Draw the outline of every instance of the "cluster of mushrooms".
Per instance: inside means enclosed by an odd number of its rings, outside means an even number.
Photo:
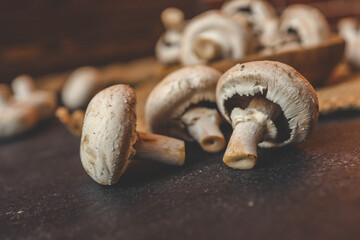
[[[204,64],[223,59],[238,59],[255,52],[270,53],[277,51],[314,46],[326,40],[330,37],[330,28],[326,19],[320,11],[310,6],[299,4],[295,4],[288,7],[278,16],[273,6],[268,2],[264,0],[232,0],[224,3],[220,10],[211,10],[203,13],[190,20],[185,21],[183,12],[175,8],[169,8],[163,11],[161,18],[166,30],[157,43],[155,50],[157,59],[164,65],[179,64],[185,65]]]
[[[80,157],[85,171],[97,182],[106,186],[117,182],[133,158],[158,161],[175,166],[182,166],[185,161],[185,141],[196,141],[204,151],[212,153],[222,151],[227,144],[220,127],[224,119],[233,126],[233,131],[223,158],[224,163],[235,169],[252,169],[257,161],[257,147],[275,147],[303,141],[307,138],[317,123],[318,115],[318,99],[313,87],[301,74],[291,67],[283,63],[271,61],[256,61],[236,65],[223,74],[208,66],[200,65],[185,67],[166,76],[151,92],[146,102],[145,116],[152,133],[136,132],[136,117],[135,112],[136,98],[135,91],[129,86],[120,84],[109,87],[99,92],[90,102],[85,113],[81,137]]]

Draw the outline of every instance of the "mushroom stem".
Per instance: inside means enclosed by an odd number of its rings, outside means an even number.
[[[83,110],[78,110],[74,111],[70,116],[68,109],[67,109],[63,107],[59,107],[56,111],[55,115],[69,130],[72,134],[79,137],[81,136],[84,119],[85,114]]]
[[[250,169],[254,167],[257,161],[257,147],[258,143],[264,140],[268,137],[274,138],[277,134],[273,121],[281,113],[281,109],[278,105],[271,102],[263,97],[255,97],[250,103],[246,109],[244,110],[240,108],[234,108],[231,114],[231,118],[234,129],[223,158],[224,163],[233,168],[238,169]]]
[[[137,142],[133,146],[136,151],[135,159],[147,160],[154,161],[176,166],[180,166],[184,165],[185,159],[185,145],[183,141],[177,139],[155,134],[147,133],[137,132],[138,138]]]
[[[199,37],[201,38],[197,38],[194,43],[193,48],[194,53],[201,59],[208,61],[215,59],[220,56],[221,52],[221,48],[219,44],[214,41],[210,40],[212,39],[203,38]]]
[[[225,145],[225,139],[222,133],[219,128],[221,121],[220,117],[217,110],[203,107],[190,108],[182,117],[181,120],[187,127],[189,133],[200,145],[204,151],[211,152],[218,152],[224,149]]]

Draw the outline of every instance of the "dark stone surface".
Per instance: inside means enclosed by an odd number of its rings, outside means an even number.
[[[306,142],[297,146],[270,150],[259,150],[260,161],[257,167],[250,171],[235,171],[225,166],[221,160],[222,154],[212,155],[203,153],[197,146],[187,145],[187,162],[184,168],[165,167],[161,165],[134,163],[119,184],[109,187],[100,186],[88,177],[82,167],[78,156],[79,140],[72,136],[55,120],[21,138],[0,144],[0,239],[248,239],[360,239],[360,115],[351,114],[347,116],[322,119],[312,137]]]

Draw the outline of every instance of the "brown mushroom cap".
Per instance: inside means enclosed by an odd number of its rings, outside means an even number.
[[[108,185],[116,182],[126,169],[131,158],[135,152],[133,146],[137,140],[136,129],[136,117],[135,112],[136,98],[135,91],[130,87],[126,85],[116,85],[105,89],[97,94],[91,101],[86,110],[82,134],[80,152],[81,161],[83,166],[86,171],[93,179],[101,184]]]
[[[316,123],[318,118],[318,100],[315,91],[311,85],[301,74],[291,67],[283,63],[271,61],[255,61],[236,65],[221,76],[217,86],[216,93],[218,109],[227,121],[231,123],[230,116],[231,112],[234,107],[246,108],[254,96],[262,96],[281,107],[282,113],[274,122],[278,133],[275,139],[263,141],[259,146],[266,147],[282,146],[289,143],[300,142],[304,140],[310,134]]]
[[[153,90],[150,94],[147,100],[145,110],[145,117],[151,132],[172,136],[191,141],[192,137],[186,132],[185,127],[181,122],[180,118],[189,107],[203,101],[212,102],[216,103],[215,93],[216,85],[221,73],[213,68],[198,65],[180,69],[170,74],[161,81]]]

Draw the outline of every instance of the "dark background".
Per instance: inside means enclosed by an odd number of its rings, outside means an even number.
[[[220,7],[224,0],[133,0],[127,1],[119,0],[3,0],[0,3],[0,82],[10,82],[16,75],[27,73],[37,76],[42,74],[71,69],[83,65],[101,65],[116,61],[125,61],[140,57],[152,55],[155,43],[163,31],[159,16],[163,9],[170,6],[178,7],[185,12],[186,18],[190,18],[207,9]],[[318,8],[326,15],[333,26],[339,18],[346,16],[353,16],[360,13],[360,0],[271,0],[279,12],[287,5],[300,2],[310,4]]]

